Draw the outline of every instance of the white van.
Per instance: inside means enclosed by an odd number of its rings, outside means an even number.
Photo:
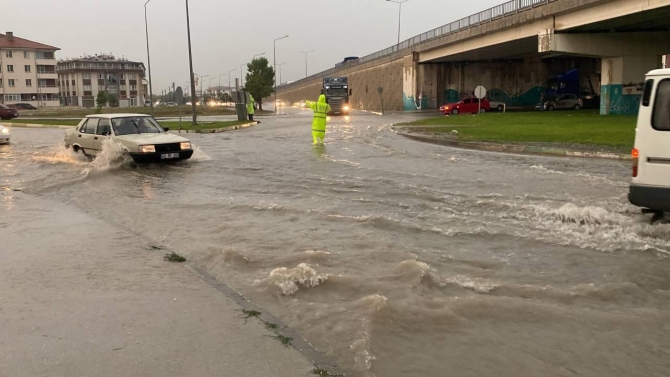
[[[630,188],[629,199],[632,204],[643,208],[646,212],[655,214],[654,221],[660,219],[664,213],[670,213],[670,69],[653,70],[647,74],[644,92],[637,122],[635,146],[632,152],[633,162],[633,179]]]

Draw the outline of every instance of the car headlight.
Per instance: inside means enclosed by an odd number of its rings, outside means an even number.
[[[142,145],[140,146],[139,147],[139,152],[142,153],[155,153],[155,146],[153,145]]]
[[[183,150],[187,150],[191,149],[191,143],[189,142],[181,142],[180,145],[180,149]]]
[[[8,134],[9,132],[10,131],[6,128],[2,128],[0,132],[3,134]]]

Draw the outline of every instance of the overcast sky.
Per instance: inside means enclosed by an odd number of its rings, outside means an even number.
[[[288,39],[277,42],[277,63],[288,63],[281,68],[283,81],[302,79],[305,74],[304,56],[299,51],[316,50],[308,56],[310,74],[332,67],[346,56],[364,56],[395,44],[397,40],[398,5],[381,0],[189,0],[195,73],[213,77],[212,85],[217,85],[220,75],[234,69],[233,78],[240,77],[240,65],[247,62],[256,54],[265,52],[272,65],[273,39],[289,34]],[[0,15],[0,32],[13,31],[16,36],[59,47],[58,59],[102,52],[112,52],[117,56],[143,62],[147,61],[144,21],[144,0],[3,0]],[[186,30],[185,0],[151,0],[148,6],[149,32],[154,93],[158,93],[172,82],[185,87],[188,80],[188,56]],[[401,40],[405,39],[505,2],[501,0],[462,1],[458,0],[411,0],[403,5]],[[225,75],[221,80],[225,86],[228,79]],[[211,78],[205,78],[205,88]]]

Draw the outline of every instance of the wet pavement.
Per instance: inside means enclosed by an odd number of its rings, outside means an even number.
[[[670,260],[670,224],[648,225],[648,219],[626,201],[630,170],[628,162],[528,156],[462,150],[410,141],[389,130],[392,123],[414,119],[418,114],[379,116],[361,113],[332,120],[324,147],[312,147],[309,113],[290,108],[287,114],[248,129],[219,134],[188,134],[198,149],[191,161],[169,165],[135,167],[111,149],[92,162],[62,148],[63,130],[13,129],[11,146],[0,146],[0,212],[12,208],[12,187],[43,199],[68,204],[110,224],[123,226],[181,253],[300,332],[305,339],[357,376],[670,376]]]

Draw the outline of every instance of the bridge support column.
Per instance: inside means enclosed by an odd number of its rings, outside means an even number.
[[[651,70],[656,69],[661,67],[661,57],[656,55],[648,55],[644,56],[630,56],[603,58],[602,63],[601,94],[601,98],[600,111],[601,115],[633,115],[638,113],[640,101],[643,91],[645,74]]]
[[[417,95],[418,67],[418,63],[415,62],[414,55],[409,55],[404,57],[403,62],[403,102],[405,111],[417,110]]]

